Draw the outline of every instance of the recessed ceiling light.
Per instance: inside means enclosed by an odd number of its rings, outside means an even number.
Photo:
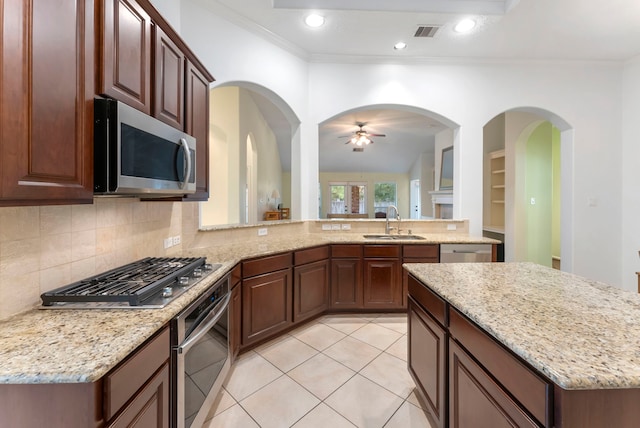
[[[323,16],[316,14],[310,14],[305,18],[305,22],[309,27],[316,28],[321,26],[325,24],[325,19]]]
[[[394,47],[395,50],[402,50],[406,48],[407,46],[408,45],[404,42],[399,42],[395,44]]]
[[[474,28],[476,24],[477,23],[473,20],[469,18],[465,18],[460,21],[455,25],[454,30],[455,31],[461,33],[467,32]]]

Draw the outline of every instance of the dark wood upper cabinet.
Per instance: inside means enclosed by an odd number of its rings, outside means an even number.
[[[93,192],[92,152],[94,79],[94,29],[94,2],[89,0],[74,1],[68,0],[33,0],[0,2],[1,33],[0,58],[0,131],[0,205],[35,205],[92,202]]]
[[[97,76],[98,94],[114,98],[155,117],[165,123],[183,131],[196,138],[196,193],[162,200],[206,201],[209,196],[209,151],[208,147],[209,129],[209,83],[215,80],[184,42],[148,0],[106,0],[100,15],[100,40]]]
[[[98,67],[98,93],[112,97],[148,114],[152,114],[151,101],[151,59],[152,25],[151,18],[138,3],[128,0],[105,0],[101,11],[101,43]]]
[[[154,108],[153,115],[162,121],[176,128],[184,130],[184,111],[185,101],[184,97],[185,83],[185,55],[161,28],[156,25],[154,29],[155,37],[155,52],[154,61],[155,75]]]
[[[209,81],[205,76],[191,61],[186,61],[185,127],[185,131],[189,134],[196,138],[196,151],[197,155],[196,162],[196,192],[185,197],[185,200],[194,201],[206,201],[209,196],[209,146],[208,142],[209,132]]]

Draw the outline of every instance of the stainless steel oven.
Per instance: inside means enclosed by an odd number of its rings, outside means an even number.
[[[172,351],[171,355],[173,376],[172,389],[172,402],[174,406],[172,413],[172,425],[179,428],[200,427],[204,422],[209,410],[230,370],[230,354],[228,336],[228,310],[230,298],[229,285],[229,277],[227,276],[217,282],[206,292],[172,320]]]

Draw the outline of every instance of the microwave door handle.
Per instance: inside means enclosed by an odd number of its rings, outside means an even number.
[[[180,141],[182,148],[183,146],[186,165],[185,177],[183,181],[180,185],[180,188],[184,188],[187,186],[191,173],[191,169],[192,169],[190,152],[189,147],[185,138],[181,138]]]
[[[197,328],[182,345],[178,346],[177,350],[179,355],[185,353],[204,335],[211,329],[211,327],[217,323],[224,313],[227,307],[231,297],[231,293],[227,293],[226,297],[224,299],[212,312],[216,312],[215,316],[205,323]]]

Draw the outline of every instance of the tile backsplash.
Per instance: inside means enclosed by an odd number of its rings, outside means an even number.
[[[142,202],[137,199],[121,198],[96,198],[92,205],[39,206],[33,207],[0,207],[0,320],[39,305],[41,293],[89,276],[147,256],[163,256],[181,252],[182,244],[164,250],[163,244],[164,238],[183,234],[182,208],[188,208],[187,212],[193,212],[195,203],[163,202]]]

